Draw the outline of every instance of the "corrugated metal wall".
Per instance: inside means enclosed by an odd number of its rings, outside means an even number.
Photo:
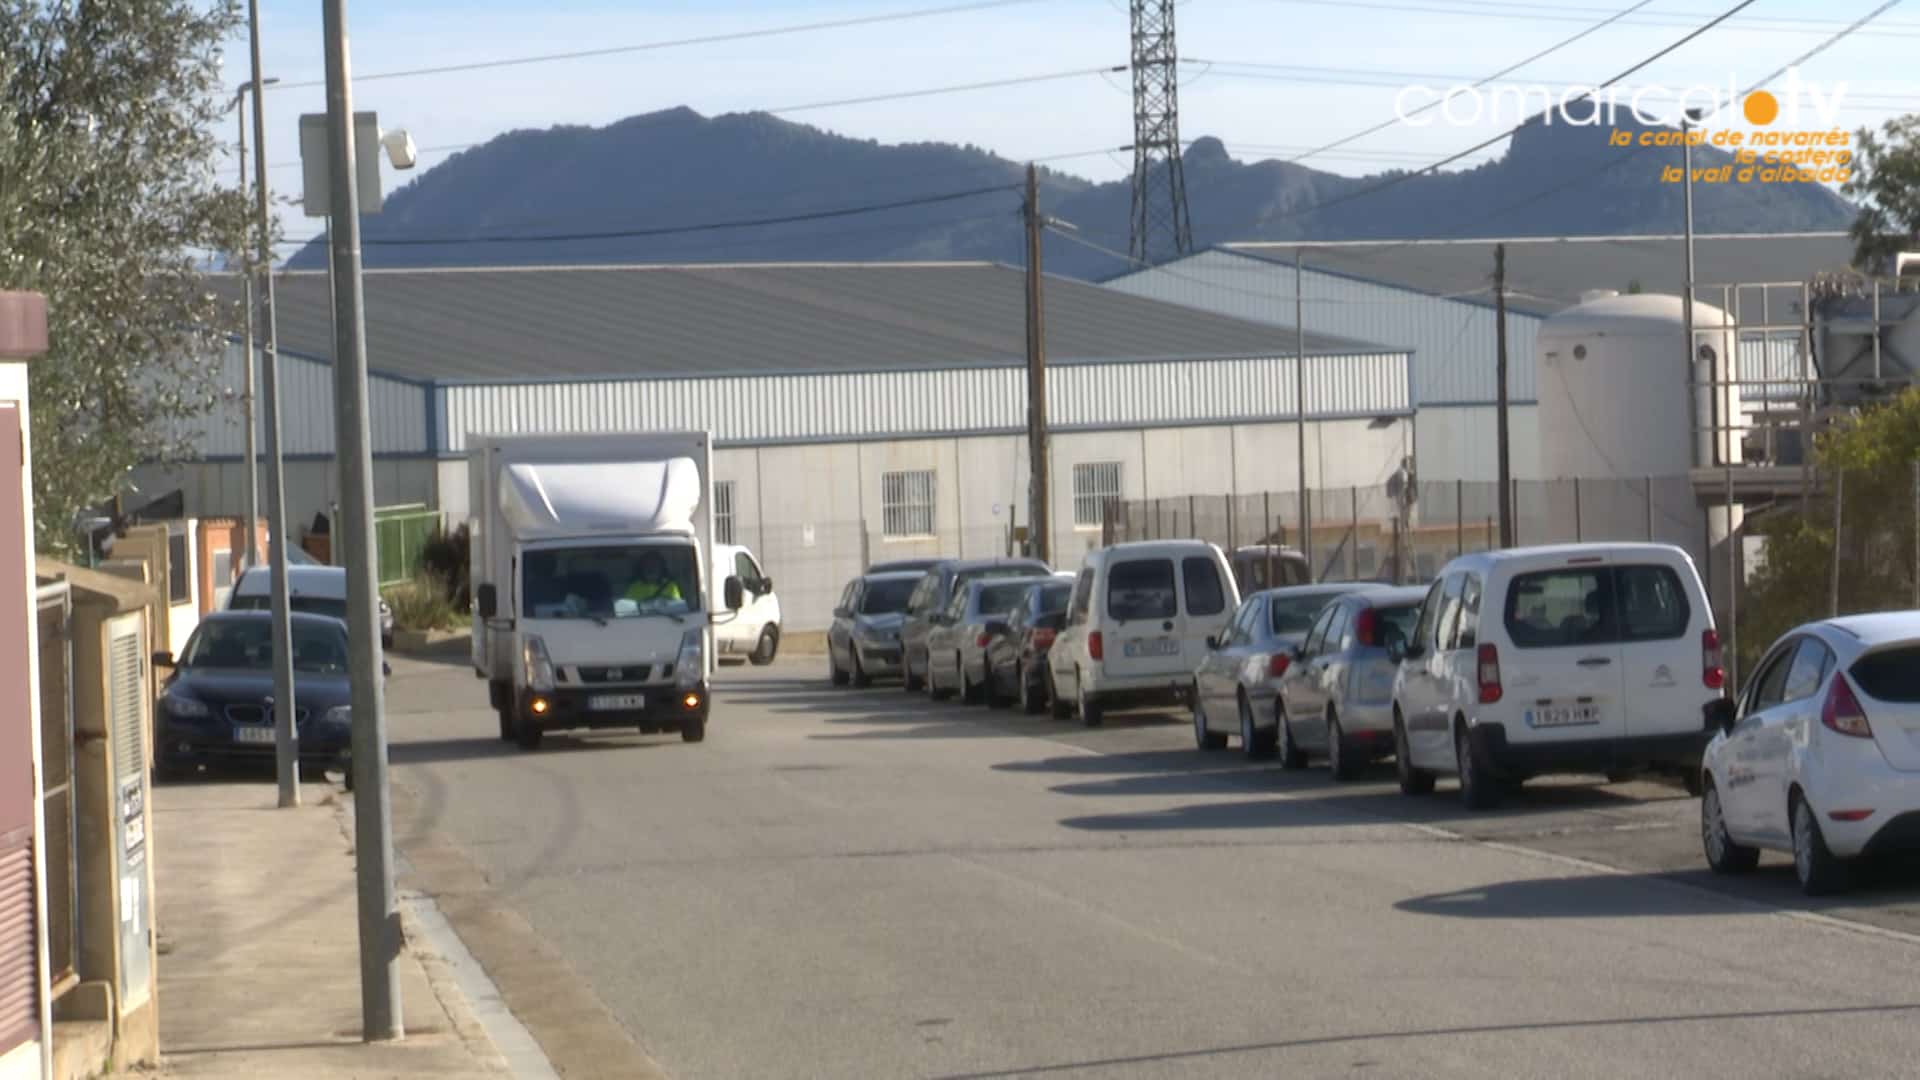
[[[1495,400],[1495,316],[1488,293],[1456,299],[1441,298],[1316,270],[1305,268],[1304,312],[1306,329],[1413,352],[1415,399],[1419,405],[1483,403]],[[1292,266],[1219,251],[1211,251],[1106,282],[1116,290],[1257,322],[1293,327],[1295,314]],[[1508,313],[1509,393],[1517,402],[1535,399],[1534,362],[1535,335],[1542,320],[1536,316]],[[1461,282],[1462,293],[1485,283]]]
[[[605,380],[559,383],[453,385],[442,388],[446,450],[463,453],[468,432],[523,433],[686,427],[711,429],[722,443],[770,443],[1019,429],[1025,423],[1024,368],[663,380]],[[1048,371],[1049,420],[1059,428],[1158,425],[1295,416],[1293,357],[1053,366]],[[1408,412],[1408,358],[1402,353],[1308,357],[1308,415],[1387,415]]]
[[[326,364],[283,355],[280,364],[281,430],[285,455],[332,454],[334,443],[334,414],[332,408],[332,367]],[[425,453],[431,450],[427,421],[427,388],[420,384],[376,376],[368,380],[372,444],[375,454]],[[242,348],[232,345],[225,350],[217,381],[225,400],[217,409],[181,427],[203,458],[244,457],[244,405],[245,373]],[[262,434],[260,452],[266,451]]]

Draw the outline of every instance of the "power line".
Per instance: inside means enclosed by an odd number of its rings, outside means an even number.
[[[895,92],[764,109],[751,110],[775,115],[837,107],[907,99],[1044,82],[1127,71],[1128,67],[1124,64],[1079,69],[906,91]]]
[[[641,52],[863,26],[992,9],[1038,2],[1043,0],[975,0],[971,2],[897,12],[756,29],[593,49],[494,59],[455,64],[380,72],[353,76],[353,83],[360,83],[612,56]],[[324,79],[294,82],[284,82],[267,88],[273,90],[320,87],[325,85]]]
[[[481,236],[362,238],[362,245],[401,247],[584,241],[657,237],[826,220],[906,208],[950,202],[1000,192],[1018,190],[1016,185],[1003,184],[887,202],[768,217],[649,228],[586,232]]]
[[[1433,172],[1512,136],[1532,122],[1558,108],[1563,110],[1575,102],[1565,102],[1527,119],[1509,129],[1417,170],[1397,174],[1385,180],[1328,201],[1279,215],[1269,220],[1284,220],[1305,214],[1318,213],[1395,187],[1415,177]],[[1757,0],[1741,0],[1730,9],[1593,88],[1594,92],[1626,79],[1717,27],[1734,14],[1752,5]],[[1593,92],[1589,92],[1574,101],[1592,100]],[[1601,108],[1596,101],[1594,107]]]
[[[1516,20],[1576,23],[1584,22],[1603,9],[1587,9],[1581,14],[1566,14],[1567,9],[1527,3],[1487,3],[1483,8],[1444,6],[1439,3],[1391,2],[1387,0],[1276,0],[1276,2],[1339,8],[1458,15],[1507,21]],[[1685,20],[1707,14],[1703,12],[1644,13],[1629,23],[1638,26],[1677,27],[1692,25]],[[1811,28],[1805,25],[1777,25],[1760,23],[1756,20],[1743,20],[1732,29],[1754,32],[1805,34]],[[1915,26],[1912,30],[1889,28],[1875,32],[1877,37],[1920,37],[1920,24],[1907,23],[1901,26]],[[1475,0],[1445,0],[1445,4],[1465,4]],[[1823,25],[1837,25],[1832,20]]]

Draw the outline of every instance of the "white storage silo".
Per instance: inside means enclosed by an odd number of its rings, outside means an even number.
[[[1701,558],[1703,535],[1717,548],[1728,532],[1729,518],[1724,509],[1707,516],[1683,479],[1696,467],[1740,463],[1740,413],[1738,388],[1722,385],[1734,377],[1735,328],[1723,309],[1696,301],[1691,369],[1685,360],[1685,316],[1679,296],[1588,293],[1581,303],[1547,318],[1536,336],[1536,366],[1542,477],[1639,483],[1655,478],[1656,538],[1684,545]],[[1632,521],[1584,520],[1582,534],[1589,538],[1640,539],[1646,535],[1646,512],[1631,513]]]

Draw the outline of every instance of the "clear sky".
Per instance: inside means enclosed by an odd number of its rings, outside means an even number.
[[[519,128],[602,123],[683,104],[706,114],[795,107],[850,98],[1120,65],[1128,62],[1127,0],[1027,0],[999,7],[868,25],[452,74],[356,82],[355,108],[378,111],[384,128],[405,127],[421,148],[456,147]],[[1237,159],[1286,158],[1389,119],[1408,84],[1446,86],[1485,77],[1633,5],[1629,0],[1187,0],[1177,8],[1182,136],[1218,135]],[[668,2],[409,0],[405,3],[349,3],[352,69],[357,77],[406,69],[663,41],[960,4],[966,0],[676,0]],[[1100,180],[1124,176],[1131,138],[1129,78],[1123,71],[958,93],[786,112],[786,118],[882,143],[934,140],[975,144],[1014,159],[1066,156],[1055,167]],[[1879,5],[1880,0],[1758,0],[1732,20],[1634,76],[1634,84],[1740,86],[1755,82]],[[1920,5],[1901,5],[1802,68],[1801,77],[1823,94],[1845,83],[1838,121],[1851,129],[1920,109]],[[1511,80],[1558,88],[1606,80],[1732,6],[1733,0],[1654,0],[1637,12],[1513,74]],[[1438,123],[1396,126],[1306,163],[1349,176],[1420,165],[1474,144],[1497,127]],[[265,71],[289,84],[320,80],[324,73],[318,0],[262,0]],[[322,89],[290,86],[270,90],[267,98],[269,163],[297,162],[297,114],[324,110]],[[230,83],[249,75],[243,35],[225,51]],[[280,194],[298,192],[299,169],[280,166],[271,175]],[[288,235],[309,236],[315,223],[289,217]],[[428,149],[423,170],[449,153]]]

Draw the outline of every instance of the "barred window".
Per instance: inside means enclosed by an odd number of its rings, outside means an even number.
[[[935,532],[935,474],[933,470],[883,472],[881,498],[883,537],[891,539],[933,536]]]
[[[1121,498],[1121,462],[1097,462],[1074,465],[1072,470],[1074,523],[1077,528],[1096,528],[1102,526],[1107,502]]]
[[[714,519],[715,541],[724,544],[735,544],[735,483],[731,481],[717,481],[714,485]]]

